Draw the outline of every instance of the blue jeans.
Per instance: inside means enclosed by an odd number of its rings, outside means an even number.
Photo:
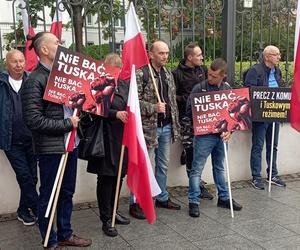
[[[201,193],[200,186],[201,175],[208,157],[211,153],[213,177],[216,187],[218,191],[218,197],[222,200],[227,200],[229,197],[228,190],[224,175],[224,145],[220,135],[210,134],[208,135],[204,135],[194,136],[194,142],[193,140],[194,150],[194,158],[192,164],[192,168],[190,172],[189,179],[189,188],[188,195],[189,203],[200,204],[200,194]]]
[[[266,140],[266,159],[268,167],[267,169],[267,173],[269,176],[270,159],[271,155],[272,133],[272,122],[252,122],[252,145],[250,161],[251,169],[253,178],[261,178],[261,169],[262,155],[264,140]],[[278,175],[276,160],[277,162],[277,151],[279,131],[279,123],[275,123],[274,141],[273,156],[272,172],[272,176]]]
[[[73,205],[72,200],[75,189],[76,178],[77,170],[77,148],[71,153],[69,155],[66,166],[57,206],[57,213],[56,217],[57,221],[57,234],[52,227],[49,239],[48,246],[52,246],[56,245],[58,241],[62,241],[70,238],[73,232],[71,228],[71,217]],[[46,234],[50,216],[49,214],[49,218],[45,218],[45,214],[50,197],[53,186],[60,161],[62,154],[51,154],[49,155],[39,155],[40,183],[40,192],[38,208],[38,213],[39,227],[42,238],[44,239]]]
[[[23,144],[13,144],[10,150],[4,151],[16,175],[16,178],[20,188],[20,198],[18,210],[18,214],[23,214],[27,215],[29,213],[28,209],[29,207],[36,216],[37,214],[37,209],[38,195],[36,190],[37,176],[37,163],[36,158],[33,153],[32,145],[31,141]]]

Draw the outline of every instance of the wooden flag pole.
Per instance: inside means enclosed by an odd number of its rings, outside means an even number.
[[[273,161],[273,156],[274,144],[274,140],[275,126],[275,122],[273,122],[272,125],[272,132],[271,147],[270,163],[269,170],[269,180],[268,191],[270,194],[271,190],[271,181],[272,177]]]
[[[159,103],[161,103],[161,100],[158,90],[154,76],[152,68],[150,64],[148,64],[148,66],[150,73],[154,88],[157,98]]]

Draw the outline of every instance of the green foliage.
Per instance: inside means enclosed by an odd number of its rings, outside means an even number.
[[[109,44],[103,44],[99,45],[90,45],[83,47],[83,49],[82,53],[91,57],[97,60],[103,60],[108,53],[110,53],[110,48]],[[71,45],[70,45],[69,49],[71,49],[75,51],[75,45],[73,44]]]

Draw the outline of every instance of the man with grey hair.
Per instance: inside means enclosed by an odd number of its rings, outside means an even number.
[[[39,32],[32,39],[32,44],[30,48],[34,49],[40,60],[36,68],[30,75],[25,84],[22,92],[23,112],[25,121],[30,130],[32,131],[34,152],[38,155],[39,162],[40,184],[40,194],[38,204],[38,215],[39,227],[42,238],[45,239],[49,218],[45,218],[45,214],[55,179],[58,168],[62,155],[66,152],[65,143],[66,134],[78,126],[79,118],[73,117],[71,108],[43,100],[44,93],[59,42],[58,38],[50,32]],[[77,166],[77,147],[71,152],[69,152],[57,206],[57,232],[52,228],[48,242],[47,249],[56,249],[60,246],[70,246],[85,247],[91,245],[91,240],[82,238],[74,235],[71,225],[71,218],[73,205],[72,200],[75,189]]]
[[[21,51],[14,49],[7,53],[6,58],[7,72],[2,72],[0,75],[0,135],[0,149],[4,150],[4,152],[12,167],[16,175],[16,178],[20,188],[20,199],[17,211],[18,220],[27,226],[34,225],[36,221],[37,211],[37,205],[38,195],[36,190],[37,176],[37,168],[36,159],[33,153],[32,146],[32,138],[31,133],[24,123],[22,112],[22,105],[20,95],[21,90],[28,75],[24,70],[25,68],[25,59],[23,54]]]
[[[252,122],[252,145],[250,161],[251,170],[253,178],[252,183],[253,187],[260,190],[264,190],[264,184],[261,177],[261,168],[262,152],[265,139],[266,141],[266,158],[268,166],[267,171],[268,177],[271,173],[271,183],[282,188],[286,186],[285,182],[282,181],[278,175],[276,160],[277,160],[277,152],[279,129],[279,123],[275,123],[274,140],[273,156],[272,169],[272,173],[269,172],[270,166],[272,135],[272,122]],[[260,63],[252,66],[248,71],[245,77],[244,86],[249,87],[253,86],[274,87],[278,87],[282,81],[282,75],[278,65],[281,58],[280,50],[276,46],[270,45],[263,50],[263,61]]]

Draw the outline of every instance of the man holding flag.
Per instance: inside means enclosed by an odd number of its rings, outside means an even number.
[[[39,227],[42,238],[45,239],[49,219],[45,218],[45,214],[61,158],[66,150],[65,142],[67,133],[71,131],[78,126],[79,117],[72,117],[72,111],[70,108],[43,100],[44,92],[59,42],[58,38],[50,32],[40,32],[33,37],[31,46],[39,57],[40,61],[37,67],[31,74],[25,83],[22,93],[23,113],[26,124],[32,132],[33,142],[33,148],[39,159],[40,181],[40,194],[38,204],[38,215]],[[91,245],[91,240],[87,239],[81,238],[73,234],[70,221],[72,212],[72,200],[75,189],[77,166],[77,148],[69,153],[57,207],[57,233],[52,228],[47,247],[49,249],[57,249],[58,245],[67,246],[76,246],[83,247]]]

